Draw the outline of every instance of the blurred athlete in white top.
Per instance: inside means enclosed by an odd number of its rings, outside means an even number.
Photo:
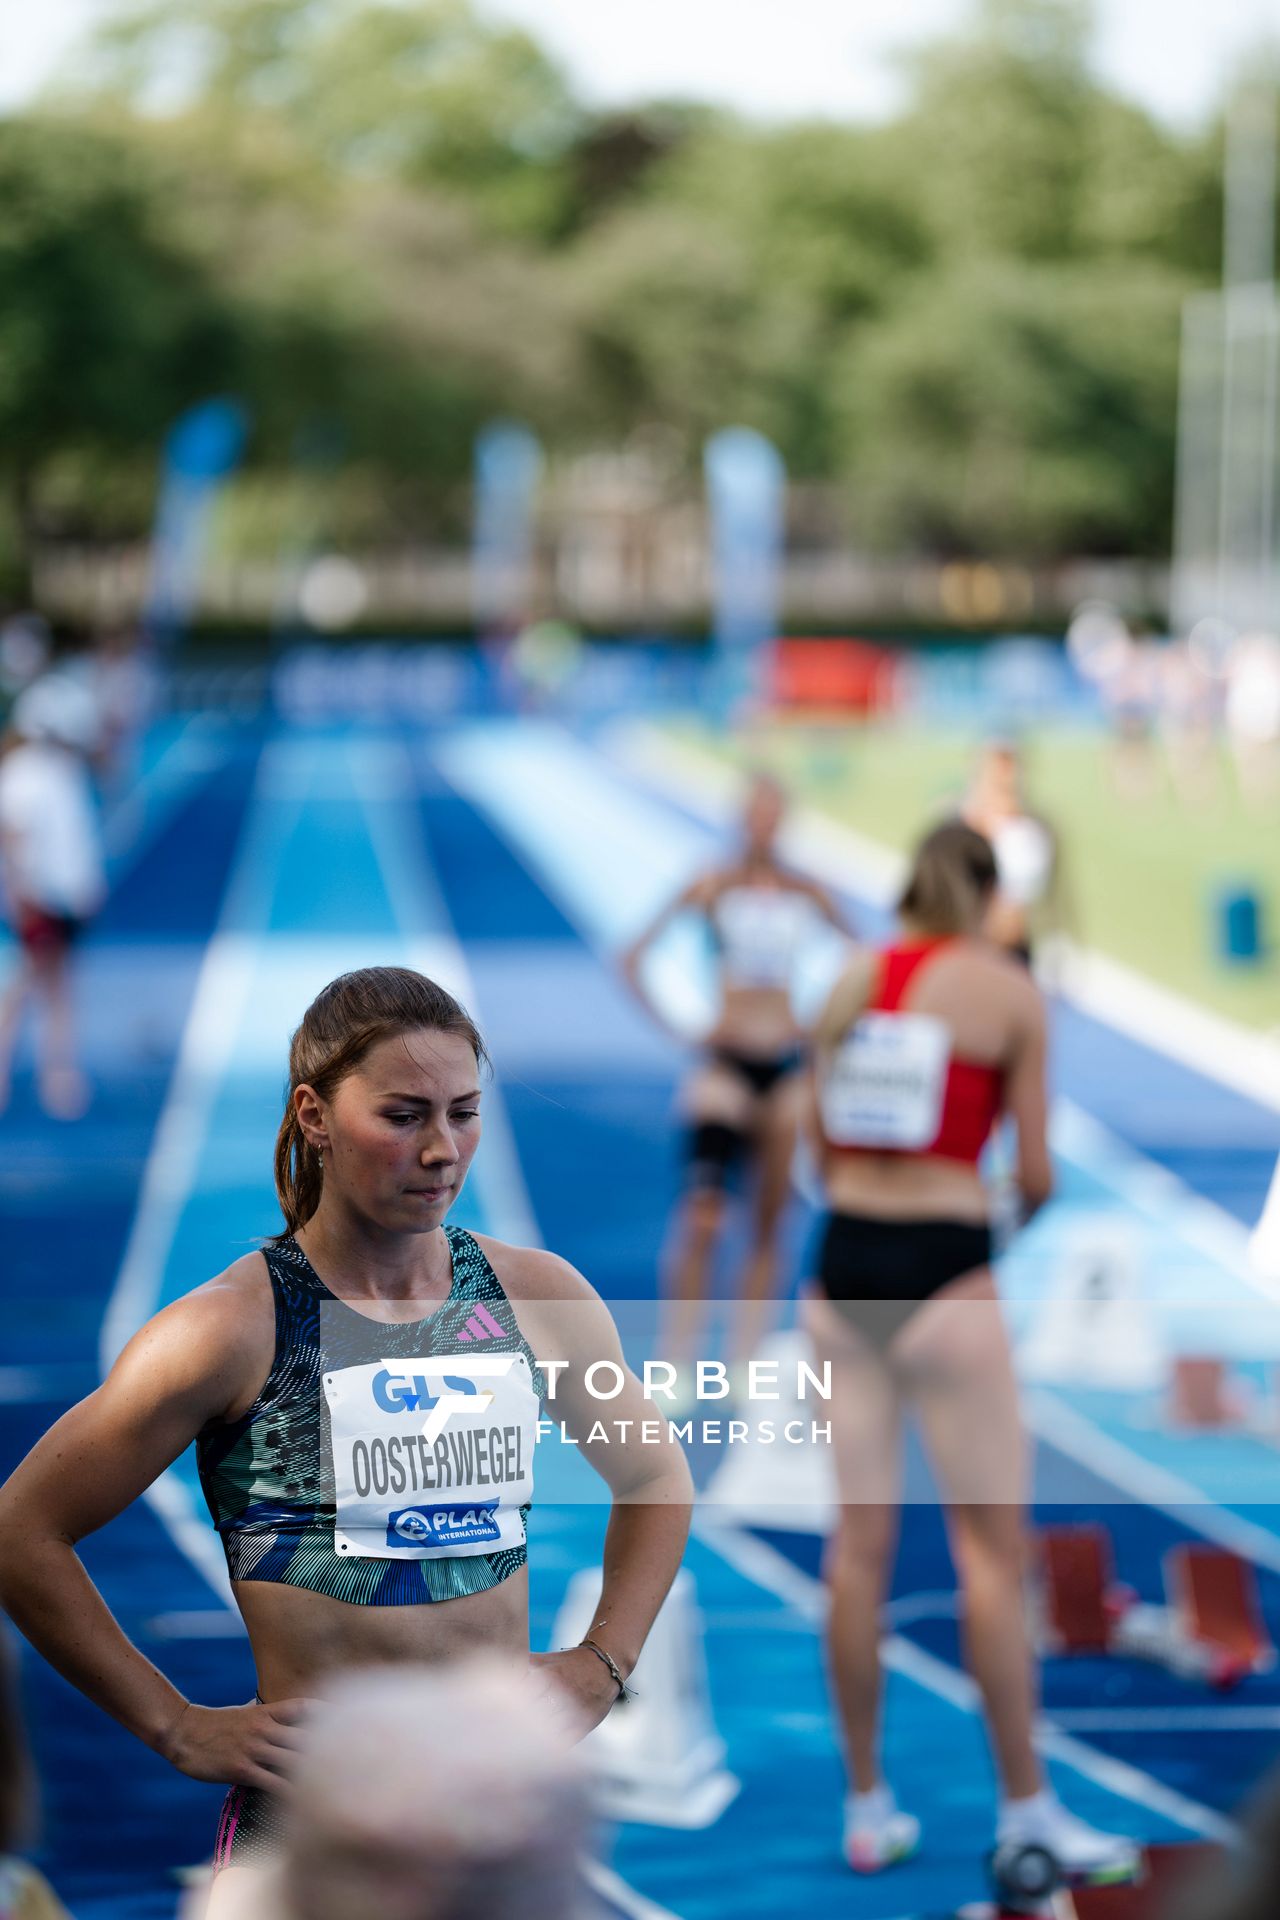
[[[825,889],[783,864],[776,845],[787,805],[781,787],[769,776],[756,776],[745,798],[739,848],[724,865],[697,875],[649,924],[621,957],[622,973],[660,1025],[668,1022],[645,988],[641,965],[645,952],[672,921],[685,914],[701,917],[716,953],[720,1002],[699,1062],[682,1086],[681,1104],[688,1127],[686,1188],[677,1219],[669,1278],[669,1313],[662,1353],[682,1368],[690,1359],[727,1210],[728,1190],[735,1171],[744,1166],[753,1179],[751,1236],[730,1360],[743,1363],[755,1353],[776,1283],[776,1242],[788,1194],[801,1110],[807,1036],[794,1008],[792,992],[800,954],[823,920],[842,934],[848,931],[839,909]]]
[[[91,693],[73,678],[54,672],[33,683],[16,700],[10,719],[10,746],[0,759],[0,876],[20,951],[19,964],[0,999],[0,1109],[7,1102],[13,1053],[23,1009],[28,1000],[42,1003],[43,1019],[37,1026],[39,1098],[46,1111],[56,1118],[78,1118],[88,1105],[88,1086],[77,1064],[74,1044],[69,953],[76,938],[100,905],[105,889],[101,836],[87,760],[97,747],[98,713]]]

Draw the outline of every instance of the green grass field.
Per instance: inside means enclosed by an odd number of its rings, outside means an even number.
[[[1071,932],[1080,940],[1217,1010],[1264,1031],[1280,1030],[1280,804],[1245,806],[1225,755],[1191,798],[1177,794],[1162,759],[1154,768],[1150,789],[1141,799],[1121,798],[1107,741],[1090,733],[1057,731],[1030,736],[1025,743],[1031,801],[1053,821],[1061,836]],[[679,730],[687,744],[778,772],[796,796],[876,840],[900,849],[962,794],[976,745],[971,735],[890,725],[802,727],[780,722],[729,742],[691,727]],[[1259,965],[1228,965],[1217,958],[1217,895],[1237,882],[1261,893],[1269,952]]]

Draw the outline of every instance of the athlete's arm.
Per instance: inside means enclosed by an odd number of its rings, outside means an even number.
[[[821,1118],[820,1091],[838,1044],[865,1009],[871,997],[875,957],[871,949],[858,949],[835,985],[813,1028],[811,1035],[811,1059],[802,1120],[811,1145],[820,1156],[825,1145]]]
[[[706,908],[714,893],[715,885],[714,876],[701,876],[672,897],[619,956],[619,966],[622,976],[636,998],[649,1014],[669,1032],[675,1032],[646,990],[640,965],[646,952],[674,920],[694,907]],[[684,1036],[677,1033],[675,1037],[683,1040]]]
[[[570,1264],[549,1253],[509,1249],[521,1271],[510,1291],[538,1358],[554,1362],[545,1413],[573,1438],[614,1495],[604,1541],[602,1596],[588,1633],[614,1660],[624,1677],[629,1676],[681,1563],[692,1513],[693,1484],[682,1448],[671,1436],[661,1401],[646,1399],[640,1382],[627,1365],[613,1318],[600,1296]],[[588,1648],[538,1657],[538,1663],[575,1692],[595,1725],[618,1696],[607,1666]],[[592,1377],[596,1395],[588,1388],[588,1372],[597,1363],[604,1363]]]
[[[156,1751],[196,1778],[272,1787],[293,1743],[298,1702],[217,1710],[194,1707],[126,1637],[87,1574],[75,1550],[78,1542],[114,1518],[147,1489],[195,1437],[204,1423],[229,1409],[243,1390],[252,1323],[243,1286],[213,1282],[162,1311],[128,1343],[102,1386],[67,1413],[44,1435],[0,1491],[0,1600],[27,1638],[66,1679]]]
[[[1017,1182],[1026,1219],[1047,1202],[1053,1191],[1053,1170],[1047,1142],[1047,1106],[1046,1073],[1047,1035],[1044,1001],[1037,988],[1019,971],[1019,1000],[1012,1054],[1005,1073],[1005,1110],[1015,1123],[1017,1138]]]
[[[800,882],[801,888],[816,910],[834,930],[848,938],[853,938],[854,929],[849,917],[831,892],[816,881],[805,877]]]

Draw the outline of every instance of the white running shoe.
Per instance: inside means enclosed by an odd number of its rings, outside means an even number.
[[[861,1875],[878,1873],[913,1856],[919,1848],[921,1831],[918,1819],[899,1810],[888,1787],[881,1786],[869,1795],[848,1795],[845,1804],[844,1831],[844,1855],[849,1866]]]
[[[1068,1881],[1093,1884],[1134,1879],[1141,1866],[1141,1850],[1132,1839],[1095,1829],[1064,1807],[1051,1790],[1045,1789],[1031,1799],[1002,1803],[997,1826],[997,1846],[1036,1845],[1051,1853]]]

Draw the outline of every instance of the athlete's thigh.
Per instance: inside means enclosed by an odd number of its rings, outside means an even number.
[[[983,1270],[921,1305],[895,1344],[895,1366],[918,1415],[922,1434],[944,1497],[950,1505],[987,1505],[1022,1510],[1027,1495],[1028,1459],[1010,1347],[1003,1315],[989,1272]]]
[[[756,1158],[756,1213],[762,1224],[774,1224],[789,1199],[792,1169],[798,1137],[804,1086],[800,1074],[788,1074],[758,1104],[755,1126]]]
[[[743,1077],[726,1065],[712,1061],[699,1066],[682,1084],[679,1099],[680,1109],[687,1122],[693,1124],[708,1123],[725,1125],[744,1132],[749,1130],[753,1119],[754,1093]]]
[[[901,1494],[901,1395],[893,1373],[873,1344],[851,1326],[837,1304],[814,1292],[801,1301],[801,1323],[810,1340],[817,1369],[830,1368],[831,1397],[823,1411],[832,1428],[831,1455],[837,1499],[850,1525],[857,1527],[859,1514],[895,1506]]]

